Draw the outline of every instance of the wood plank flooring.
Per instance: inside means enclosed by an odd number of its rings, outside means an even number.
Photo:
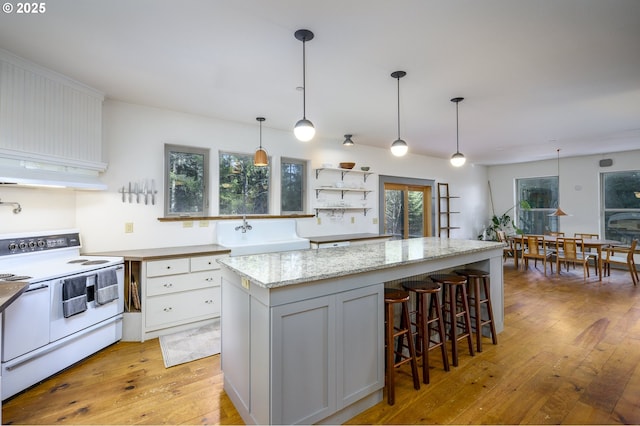
[[[505,329],[499,336],[499,345],[492,345],[489,338],[484,340],[484,351],[473,357],[461,350],[460,365],[444,373],[437,352],[431,354],[431,384],[422,386],[420,392],[413,389],[408,365],[401,367],[396,382],[396,404],[390,407],[385,400],[351,420],[352,424],[640,424],[640,287],[634,287],[628,272],[614,271],[600,283],[593,277],[584,283],[580,269],[546,276],[531,265],[528,273],[517,272],[510,263],[505,265]],[[239,424],[243,422],[223,390],[219,355],[165,369],[157,338],[143,343],[120,342],[3,403],[3,423],[12,424]]]

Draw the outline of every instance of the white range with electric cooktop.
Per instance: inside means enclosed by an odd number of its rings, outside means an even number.
[[[79,231],[73,229],[15,234],[0,234],[0,286],[3,281],[21,281],[30,283],[28,289],[3,312],[1,365],[2,385],[2,400],[6,399],[121,339],[124,304],[124,263],[122,257],[99,256],[85,256],[80,254],[81,244]]]

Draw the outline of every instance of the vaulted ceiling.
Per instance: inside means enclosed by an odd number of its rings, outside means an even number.
[[[50,0],[43,14],[0,13],[0,48],[68,76],[104,92],[110,98],[256,125],[255,116],[267,116],[264,127],[291,130],[302,112],[302,43],[293,36],[297,29],[313,30],[316,38],[306,43],[306,116],[314,123],[318,136],[342,143],[345,133],[353,134],[354,143],[388,148],[397,135],[397,81],[389,75],[400,69],[408,73],[400,82],[401,137],[409,144],[410,152],[448,159],[455,150],[456,136],[455,104],[449,100],[460,95],[466,99],[459,104],[459,149],[475,164],[499,164],[554,158],[558,147],[564,156],[606,153],[640,148],[640,0],[94,0]]]

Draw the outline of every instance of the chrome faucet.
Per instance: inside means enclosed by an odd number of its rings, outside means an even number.
[[[240,230],[241,228],[242,232],[242,233],[246,233],[247,230],[251,230],[252,228],[252,227],[246,220],[246,215],[243,215],[243,224],[236,227],[235,228],[236,231]]]

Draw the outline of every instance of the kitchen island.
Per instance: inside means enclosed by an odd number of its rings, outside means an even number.
[[[222,266],[222,367],[224,374],[224,389],[247,424],[342,423],[382,400],[384,383],[384,282],[468,265],[490,271],[495,326],[499,333],[503,328],[503,305],[502,244],[484,241],[429,238],[390,241],[322,250],[305,250],[224,258],[218,261]]]

